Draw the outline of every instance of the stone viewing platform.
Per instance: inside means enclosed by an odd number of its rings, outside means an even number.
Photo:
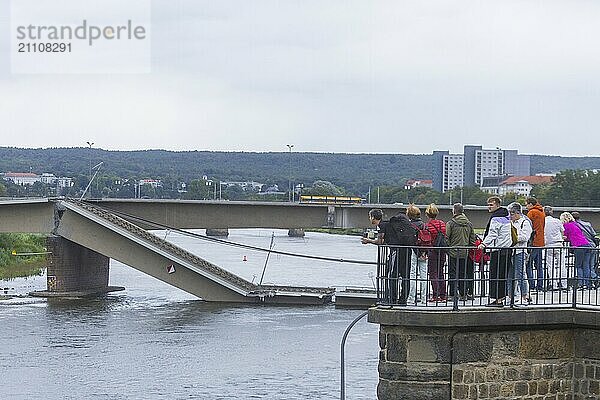
[[[378,396],[380,400],[397,399],[600,399],[600,314],[597,310],[576,308],[554,309],[527,308],[490,310],[486,309],[467,309],[459,311],[406,308],[375,307],[369,310],[369,322],[380,324],[380,349]]]
[[[377,306],[369,309],[368,321],[379,325],[379,379],[377,394],[379,400],[404,399],[476,399],[575,400],[600,399],[600,278],[595,275],[581,275],[576,268],[572,249],[565,245],[545,248],[545,254],[555,253],[554,264],[551,257],[544,257],[545,275],[538,277],[536,286],[520,283],[518,278],[493,277],[490,264],[482,257],[470,273],[454,273],[446,264],[440,264],[442,273],[441,295],[431,292],[441,280],[433,281],[425,274],[420,278],[401,270],[411,265],[410,252],[403,252],[400,246],[394,247],[380,246],[378,258],[377,291]],[[598,257],[599,248],[591,248],[592,255]]]

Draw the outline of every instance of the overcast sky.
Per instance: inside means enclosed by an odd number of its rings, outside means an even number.
[[[294,151],[341,152],[431,153],[435,149],[461,153],[463,144],[480,144],[487,148],[517,149],[524,154],[600,155],[600,2],[591,0],[439,1],[352,1],[152,0],[151,47],[151,72],[146,74],[11,74],[9,56],[9,0],[0,0],[0,146],[37,147],[79,147],[92,140],[96,147],[115,150],[150,149],[248,151],[287,151],[286,144],[294,144]]]

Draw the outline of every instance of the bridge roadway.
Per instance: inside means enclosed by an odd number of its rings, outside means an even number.
[[[406,206],[398,204],[371,204],[330,206],[326,205],[279,202],[204,201],[194,200],[115,199],[95,199],[87,202],[109,210],[132,215],[167,226],[182,229],[227,228],[310,228],[325,227],[348,228],[364,228],[369,226],[367,215],[369,208],[382,208],[388,218],[400,212],[405,212]],[[12,199],[0,201],[0,232],[49,232],[53,229],[54,202],[61,199]],[[486,206],[465,205],[465,212],[475,227],[484,228],[489,218]],[[596,227],[600,226],[600,208],[577,208],[555,207],[556,218],[563,211],[579,211],[583,219],[591,222]],[[446,220],[451,219],[451,205],[439,205],[441,219]],[[145,226],[138,221],[139,226],[150,228],[149,224]],[[419,206],[423,211],[426,206]]]
[[[90,201],[99,206],[134,215],[177,228],[310,228],[325,227],[348,228],[365,228],[370,226],[367,215],[370,208],[381,208],[387,218],[405,211],[407,206],[403,204],[326,205],[293,203],[286,202],[199,201],[136,199],[101,199]],[[485,227],[489,218],[489,214],[485,205],[465,205],[465,213],[477,229]],[[555,207],[555,216],[558,217],[562,211],[580,211],[583,220],[590,221],[594,226],[600,226],[600,208],[583,208]],[[446,221],[452,217],[452,205],[438,205],[440,212],[440,218]],[[419,205],[424,217],[425,205]]]

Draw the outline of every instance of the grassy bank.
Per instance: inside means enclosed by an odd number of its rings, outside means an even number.
[[[316,232],[334,234],[347,235],[362,236],[364,230],[360,228],[305,228],[304,230],[307,232]]]
[[[39,275],[42,273],[46,263],[46,254],[22,255],[29,253],[43,253],[46,251],[45,246],[45,236],[40,235],[15,233],[0,234],[0,279],[9,279]]]

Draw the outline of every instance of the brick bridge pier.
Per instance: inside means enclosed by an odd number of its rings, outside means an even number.
[[[48,260],[47,275],[47,290],[32,292],[33,296],[44,297],[87,296],[122,290],[124,287],[109,286],[109,258],[90,249],[58,236],[50,235],[46,241],[46,245],[51,255]]]

